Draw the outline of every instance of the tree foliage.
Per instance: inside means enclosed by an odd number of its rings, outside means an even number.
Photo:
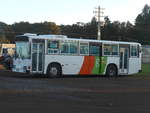
[[[144,44],[150,44],[150,43],[147,42],[150,41],[150,6],[146,4],[143,9],[142,11],[143,12],[139,14],[136,19],[135,24],[134,36],[139,40],[142,40],[140,41]]]
[[[149,26],[150,24],[150,6],[146,4],[143,9],[141,14],[138,15],[136,19],[136,26]]]
[[[35,23],[23,22],[15,23],[11,25],[8,25],[2,22],[0,22],[0,41],[3,42],[13,42],[14,40],[15,35],[20,35],[26,33],[46,34],[62,34],[66,35],[71,38],[76,38],[93,39],[97,39],[97,28],[98,24],[96,19],[97,18],[93,17],[90,22],[86,23],[78,22],[76,24],[68,25],[57,25],[53,22],[47,22]],[[101,38],[104,40],[110,40],[129,41],[135,41],[144,43],[146,42],[150,42],[150,6],[146,4],[143,9],[142,11],[143,12],[139,14],[135,20],[135,25],[131,24],[128,20],[128,22],[122,22],[116,21],[112,22],[109,18],[110,17],[105,17],[104,19],[105,23],[102,27],[101,25]]]
[[[61,25],[60,27],[61,29],[61,33],[68,36],[68,37],[81,38],[92,39],[96,39],[97,31],[97,23],[95,18],[92,18],[91,22],[84,24],[86,23],[81,23],[79,22],[75,24],[71,25],[67,25],[65,26],[66,25]]]
[[[0,22],[0,43],[5,42],[6,43],[13,42],[14,38],[12,37],[14,37],[14,33],[10,25],[8,25],[2,22]]]
[[[27,22],[23,22],[15,23],[11,25],[8,25],[2,22],[0,22],[0,42],[7,43],[11,42],[12,43],[13,43],[16,35],[21,35],[25,33],[29,33],[44,34],[60,34],[60,29],[54,22],[50,22],[36,23],[30,24],[32,23]]]
[[[12,25],[12,29],[17,33],[15,34],[31,33],[47,34],[59,34],[60,33],[60,29],[59,28],[55,23],[51,22],[37,23],[30,24],[29,22],[19,22],[21,23],[16,23]]]

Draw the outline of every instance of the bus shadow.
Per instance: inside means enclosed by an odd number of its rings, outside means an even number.
[[[31,75],[33,74],[29,75],[30,74],[25,74],[21,76],[18,76],[18,78],[22,78],[33,79],[62,79],[77,78],[82,78],[80,79],[84,78],[82,79],[87,78],[103,78],[110,79],[114,78],[115,79],[119,78],[128,77],[128,75],[123,76],[123,75],[114,76],[110,77],[103,75],[64,75],[60,77],[56,77],[50,78],[52,77],[46,77],[45,75],[41,74],[37,74]]]
[[[69,75],[65,75],[60,78],[117,78],[128,77],[128,75],[123,75],[113,76],[99,75],[71,75],[67,76]]]
[[[107,79],[112,78],[116,78],[129,77],[129,75],[121,75],[109,77],[105,75],[64,75],[60,77],[55,77],[53,78],[45,76],[47,75],[41,74],[31,74],[19,73],[11,72],[7,73],[6,71],[8,77],[12,77],[26,79],[59,79],[66,78],[64,79],[71,78],[109,78]]]

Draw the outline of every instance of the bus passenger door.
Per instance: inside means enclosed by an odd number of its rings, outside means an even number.
[[[44,43],[33,43],[32,46],[32,72],[35,73],[33,72],[38,73],[42,73],[44,69],[43,67],[44,63]]]
[[[120,69],[119,70],[120,74],[128,74],[128,67],[129,61],[128,63],[129,59],[129,48],[125,47],[120,47]]]

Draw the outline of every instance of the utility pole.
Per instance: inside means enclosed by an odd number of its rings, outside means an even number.
[[[104,10],[104,8],[100,8],[100,7],[99,5],[97,9],[96,7],[96,11],[93,12],[96,14],[96,15],[98,23],[98,29],[97,36],[97,40],[101,40],[101,17],[105,17],[101,15],[101,14],[105,13],[101,10]]]

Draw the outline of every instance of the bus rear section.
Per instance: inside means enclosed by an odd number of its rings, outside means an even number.
[[[113,70],[118,70],[117,71],[118,75],[128,75],[135,74],[141,71],[141,53],[142,55],[141,49],[141,45],[139,43],[125,42],[118,42],[118,44],[113,43],[113,44],[104,43],[103,46],[103,56],[105,56],[107,61],[105,73],[107,74],[107,73],[109,70],[109,69],[108,69],[110,65],[114,68],[112,71],[110,68],[110,73],[111,71],[113,74]]]

